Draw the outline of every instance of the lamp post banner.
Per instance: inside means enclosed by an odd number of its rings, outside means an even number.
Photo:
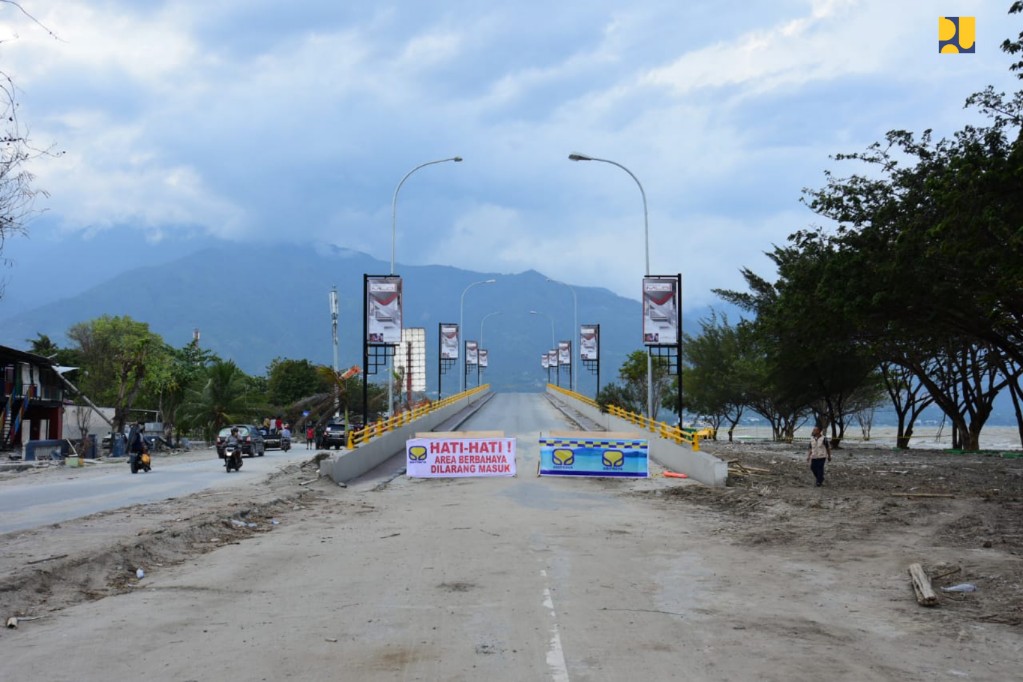
[[[367,317],[365,325],[367,343],[371,345],[396,345],[401,342],[402,320],[402,281],[400,276],[367,276]]]
[[[541,367],[546,370],[549,366],[549,357],[547,353],[543,353],[541,357]]]
[[[516,439],[503,437],[486,438],[458,437],[413,438],[406,441],[407,466],[406,476],[422,478],[516,476]]]
[[[580,358],[583,360],[598,360],[598,333],[596,325],[582,325],[580,328]]]
[[[643,344],[649,346],[673,346],[678,344],[680,339],[679,316],[680,276],[652,276],[643,278]]]
[[[466,341],[466,365],[478,365],[478,342],[474,341]]]
[[[478,356],[479,366],[483,368],[488,368],[488,349],[478,349]]]
[[[441,343],[440,356],[443,359],[450,359],[454,360],[458,358],[458,348],[459,344],[458,339],[458,325],[452,324],[442,324],[440,328]]]
[[[558,364],[561,365],[567,366],[571,364],[571,341],[561,341],[558,345]]]
[[[558,351],[556,349],[548,351],[548,367],[557,367],[559,363],[558,362]]]

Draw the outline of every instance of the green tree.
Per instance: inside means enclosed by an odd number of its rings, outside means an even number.
[[[114,407],[114,431],[122,431],[149,372],[157,372],[168,359],[164,344],[160,336],[150,331],[147,323],[134,321],[129,316],[119,317],[102,316],[91,321],[74,324],[66,334],[77,346],[83,368],[78,385],[96,403]]]
[[[253,421],[267,409],[258,392],[254,391],[251,379],[231,360],[222,360],[217,358],[209,365],[198,387],[190,390],[182,411],[189,423],[194,427],[203,429],[207,439],[211,439],[224,425]]]
[[[144,390],[153,396],[153,400],[163,417],[163,438],[169,442],[173,442],[176,435],[180,435],[181,431],[179,422],[183,418],[182,409],[188,397],[189,390],[196,388],[205,376],[208,366],[218,357],[211,351],[200,348],[195,340],[178,349],[164,347],[169,361],[149,372],[144,384]]]
[[[683,370],[686,409],[706,419],[717,430],[727,421],[729,442],[733,440],[734,430],[748,405],[753,382],[751,370],[755,363],[763,360],[749,354],[750,346],[745,337],[748,333],[748,325],[731,326],[726,318],[713,313],[709,319],[701,321],[701,335],[694,337],[686,335],[684,339]],[[673,395],[667,395],[665,401],[673,401]],[[672,386],[672,393],[678,388]]]
[[[305,398],[329,392],[332,385],[320,375],[315,365],[306,360],[295,360],[283,358],[275,358],[267,368],[269,404],[284,407]]]

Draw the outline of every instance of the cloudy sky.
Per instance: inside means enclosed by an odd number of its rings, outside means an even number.
[[[37,24],[9,4],[0,5],[0,67],[17,85],[21,119],[36,146],[60,152],[33,161],[43,212],[29,224],[29,235],[5,243],[7,296],[0,302],[0,317],[56,292],[39,289],[37,273],[88,257],[87,271],[60,284],[67,294],[135,263],[183,256],[217,240],[294,244],[333,243],[390,260],[393,193],[405,174],[422,163],[461,155],[465,162],[429,165],[410,175],[398,193],[396,259],[399,264],[444,264],[481,271],[510,273],[533,269],[576,285],[598,285],[637,299],[644,268],[644,206],[637,182],[614,164],[568,161],[573,150],[617,162],[633,173],[646,192],[651,272],[684,274],[684,307],[715,303],[711,288],[742,288],[741,266],[772,275],[763,253],[794,231],[819,222],[799,201],[802,188],[822,185],[831,154],[858,151],[897,128],[948,135],[978,115],[962,108],[965,97],[989,84],[1006,91],[1021,88],[997,45],[1023,28],[1023,18],[1006,14],[1011,0],[665,0],[536,2],[280,0],[22,0]],[[936,45],[940,14],[976,16],[977,54],[940,56]]]

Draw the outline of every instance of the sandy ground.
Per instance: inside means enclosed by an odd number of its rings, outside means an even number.
[[[449,506],[518,496],[519,525],[494,512],[481,536],[482,551],[540,555],[546,595],[561,605],[563,645],[552,646],[549,632],[506,634],[476,641],[472,669],[457,674],[411,655],[415,642],[397,651],[386,649],[343,676],[320,675],[308,666],[325,642],[337,644],[337,659],[356,664],[369,643],[363,630],[313,636],[272,666],[258,657],[231,672],[188,673],[174,651],[150,679],[536,679],[859,680],[1018,679],[1023,652],[1023,459],[862,446],[836,451],[823,488],[814,488],[802,445],[706,442],[703,449],[731,462],[729,487],[717,489],[657,476],[645,481],[529,481],[527,462],[521,462],[519,480],[444,483],[388,477],[346,490],[316,476],[315,464],[290,465],[255,486],[139,506],[30,531],[0,536],[0,617],[20,617],[17,629],[0,629],[0,679],[16,679],[48,657],[45,641],[67,642],[68,632],[90,630],[91,618],[144,618],[145,611],[112,611],[124,593],[140,594],[166,580],[167,591],[202,574],[219,592],[226,559],[259,563],[268,551],[320,558],[353,575],[365,564],[381,573],[437,550],[428,524],[417,534],[425,544],[405,547],[383,568],[357,555],[360,539],[407,538],[411,513],[421,496],[444,486],[446,502],[427,502],[439,518]],[[559,561],[544,558],[556,545],[561,556],[583,555],[625,574],[650,569],[623,588],[630,608],[593,605],[606,595],[598,588],[558,587]],[[616,515],[609,527],[580,514],[578,532],[521,531],[520,524],[539,526],[545,516],[566,514],[584,493]],[[92,646],[74,650],[80,661],[45,679],[102,679],[89,674],[109,666],[111,679],[130,679],[131,662],[107,659]],[[916,604],[906,569],[914,561],[924,565],[942,599],[929,609]],[[436,584],[453,605],[485,586],[483,579],[457,580],[458,562],[438,556],[452,577]],[[353,593],[343,606],[366,630],[380,624],[382,604]],[[546,665],[505,666],[532,645],[547,648]],[[4,475],[37,481],[64,474],[55,470]],[[515,609],[513,596],[507,603],[490,591],[490,612]],[[542,503],[531,497],[541,484],[558,495]],[[461,519],[446,526],[447,534],[469,530],[473,522]],[[477,621],[458,622],[449,614],[448,626],[488,630]],[[610,633],[643,642],[618,650]],[[344,536],[344,548],[327,549],[325,537]],[[253,582],[252,594],[266,594],[273,582]],[[964,582],[977,589],[966,593],[941,590]],[[400,622],[386,624],[396,641],[401,641]],[[203,635],[197,633],[173,638],[186,644]]]

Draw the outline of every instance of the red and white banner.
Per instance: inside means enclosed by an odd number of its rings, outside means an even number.
[[[516,439],[503,437],[481,438],[438,437],[434,438],[416,438],[406,441],[407,471],[409,477],[429,478],[438,477],[487,477],[516,475]]]
[[[458,350],[459,343],[458,338],[458,325],[452,324],[440,324],[440,355],[441,359],[457,359],[459,355]]]

